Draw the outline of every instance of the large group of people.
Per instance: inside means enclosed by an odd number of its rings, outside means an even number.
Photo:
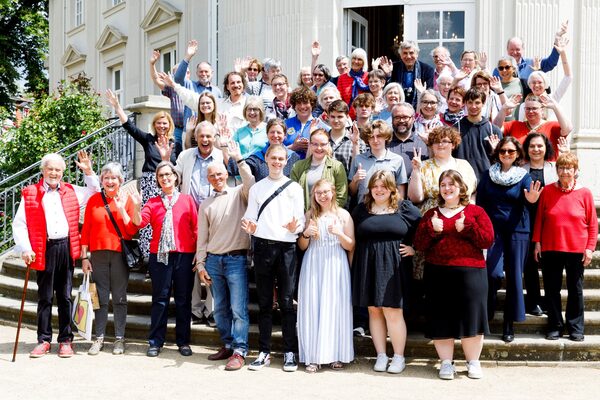
[[[109,91],[107,97],[127,132],[144,147],[145,156],[139,194],[120,191],[124,176],[119,164],[107,163],[96,178],[87,155],[82,152],[79,164],[86,176],[87,188],[78,188],[61,180],[65,165],[60,156],[51,153],[42,160],[42,181],[26,188],[14,222],[15,241],[24,261],[38,271],[38,344],[30,355],[39,358],[51,349],[50,309],[54,289],[59,300],[59,356],[73,355],[69,323],[71,282],[74,260],[81,258],[84,273],[91,273],[98,288],[100,308],[96,313],[95,337],[87,354],[98,354],[104,346],[110,294],[115,324],[113,354],[125,352],[128,269],[122,258],[122,238],[129,239],[140,230],[152,285],[152,303],[147,355],[157,357],[164,345],[171,292],[175,300],[176,343],[182,356],[191,356],[191,319],[213,318],[223,345],[209,360],[227,360],[225,370],[258,370],[271,364],[271,340],[274,308],[281,312],[285,372],[298,369],[298,359],[310,374],[325,366],[337,371],[354,360],[353,336],[370,331],[376,355],[374,371],[398,374],[404,370],[408,323],[422,311],[426,318],[425,337],[432,339],[441,362],[439,378],[454,379],[454,340],[461,341],[470,379],[483,377],[479,357],[497,307],[498,291],[505,280],[501,338],[508,343],[516,337],[513,323],[523,321],[527,314],[548,315],[547,340],[559,339],[565,331],[573,341],[584,341],[583,268],[590,264],[597,237],[598,224],[591,192],[577,182],[579,164],[567,145],[573,126],[559,104],[571,78],[565,53],[567,25],[558,30],[551,56],[538,63],[522,57],[523,41],[512,37],[494,72],[488,69],[486,54],[466,49],[460,56],[461,66],[455,66],[446,47],[433,49],[431,66],[420,55],[417,43],[405,40],[398,48],[398,62],[380,56],[370,70],[366,51],[359,49],[336,60],[336,78],[327,65],[319,63],[320,43],[312,44],[312,66],[301,68],[296,89],[291,87],[280,60],[241,58],[224,78],[223,94],[213,82],[210,63],[199,62],[194,82],[187,71],[199,43],[191,40],[173,76],[155,71],[158,51],[150,57],[151,78],[171,101],[171,111],[156,113],[149,134],[128,120],[115,95]],[[258,306],[258,357],[248,364],[249,280],[255,281]],[[561,58],[567,83],[548,95],[548,75]],[[565,321],[561,314],[562,269],[566,269],[568,297]],[[77,225],[79,205],[87,204],[80,237]],[[541,297],[538,271],[541,265],[546,296]],[[388,335],[394,354],[387,354]],[[211,295],[203,300],[203,287]]]

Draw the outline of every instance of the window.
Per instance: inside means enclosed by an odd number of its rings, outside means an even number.
[[[113,7],[123,2],[123,0],[111,0],[111,3]]]
[[[160,71],[165,72],[171,72],[171,70],[177,63],[175,44],[171,46],[167,47],[160,50],[161,54],[161,58]]]
[[[75,0],[74,5],[74,27],[77,27],[83,25],[84,21],[84,0]]]
[[[460,65],[460,55],[466,49],[474,48],[475,27],[474,4],[464,3],[452,4],[443,3],[436,5],[423,5],[405,6],[405,40],[416,40],[419,46],[421,57],[427,57],[436,46],[443,46],[448,48],[456,65]]]
[[[363,17],[354,11],[350,10],[347,10],[347,21],[346,19],[347,27],[347,54],[349,55],[357,48],[361,48],[368,52],[367,44],[368,40],[367,34],[368,30],[368,21]]]
[[[110,84],[112,90],[118,98],[120,103],[123,104],[123,82],[122,65],[121,65],[110,68],[111,81]]]

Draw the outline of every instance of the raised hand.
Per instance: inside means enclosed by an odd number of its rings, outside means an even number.
[[[479,54],[478,52],[479,58],[478,63],[480,68],[483,70],[486,69],[487,65],[488,57],[486,52],[480,52]]]
[[[530,184],[529,190],[525,189],[524,188],[524,193],[526,198],[529,203],[534,203],[538,200],[543,188],[540,181],[537,181],[533,182],[533,180]]]
[[[360,181],[365,179],[366,177],[366,170],[362,168],[362,165],[363,164],[359,163],[355,174],[354,175],[353,180]]]
[[[433,215],[431,219],[432,225],[434,232],[439,233],[441,233],[443,230],[443,222],[438,216],[437,211],[434,211]]]
[[[166,161],[170,161],[171,154],[174,148],[174,144],[169,142],[168,138],[165,136],[159,136],[161,137],[157,137],[157,141],[155,145],[160,155],[162,160]]]
[[[92,164],[91,160],[88,156],[87,152],[85,150],[81,150],[77,152],[78,156],[78,160],[79,161],[75,160],[76,166],[87,176],[89,176],[93,174]]]
[[[492,151],[495,149],[498,144],[500,140],[497,134],[491,134],[488,136],[488,140],[490,144]]]
[[[241,63],[242,65],[241,57],[240,59],[239,57],[234,60],[234,71],[238,73],[242,72],[242,68]]]
[[[310,218],[306,227],[306,228],[303,233],[304,236],[309,236],[312,238],[316,238],[318,235],[318,227],[315,220],[311,218]]]
[[[153,50],[152,54],[150,58],[150,64],[153,65],[157,62],[160,57],[160,51],[158,50]]]
[[[415,147],[413,150],[413,157],[411,161],[413,172],[418,171],[417,174],[420,174],[420,171],[422,166],[422,162],[421,158],[422,156],[422,152],[420,148]]]
[[[506,100],[503,106],[504,108],[508,110],[513,109],[519,105],[522,98],[522,94],[518,94],[512,96]]]
[[[421,93],[425,91],[427,87],[426,82],[422,82],[422,80],[420,79],[415,79],[414,82],[414,86],[418,93]]]
[[[562,22],[560,27],[558,31],[556,32],[555,37],[555,41],[559,39],[567,33],[569,22],[567,19],[566,21]]]
[[[569,41],[569,39],[565,37],[559,37],[561,38],[557,38],[554,43],[554,47],[557,51],[557,52],[561,54],[565,52],[566,50],[566,46],[568,45]]]
[[[186,123],[186,128],[185,126],[186,132],[192,131],[190,132],[193,132],[197,124],[198,117],[195,115],[191,115],[188,119]]]
[[[135,208],[139,208],[140,207],[142,202],[142,198],[140,194],[137,190],[138,189],[134,189],[129,195],[129,197],[131,200],[131,202]]]
[[[471,72],[465,69],[459,69],[454,76],[454,78],[455,82],[459,82],[466,78],[469,74]]]
[[[319,119],[315,118],[313,119],[312,119],[309,125],[309,133],[311,134],[316,130],[318,129],[319,123]]]
[[[245,71],[250,67],[250,62],[252,59],[253,58],[249,56],[245,56],[241,61],[241,68],[244,72]]]
[[[119,210],[125,210],[126,204],[129,197],[130,196],[126,193],[120,193],[120,194],[114,197],[114,202],[116,206]]]
[[[460,217],[460,218],[455,221],[455,227],[457,232],[462,232],[465,226],[464,223],[465,219],[465,215],[464,211],[462,211]]]
[[[554,99],[550,96],[548,94],[544,93],[539,96],[540,102],[543,106],[549,109],[555,110],[557,108],[557,104]]]
[[[533,63],[531,67],[532,69],[536,71],[541,69],[541,57],[539,56],[535,56],[533,59]]]
[[[386,75],[391,75],[393,70],[393,62],[385,56],[384,56],[380,58],[379,67],[384,71]]]
[[[300,135],[298,135],[290,147],[291,150],[296,151],[306,151],[308,148],[309,140]]]
[[[295,217],[293,217],[291,221],[290,220],[287,224],[281,225],[285,228],[291,233],[295,233],[297,229],[299,226],[299,222],[297,218]]]
[[[490,88],[495,92],[502,92],[503,90],[502,86],[501,81],[498,77],[494,76],[492,76],[490,80]]]
[[[321,53],[321,49],[320,44],[316,39],[315,41],[313,41],[311,48],[311,53],[312,57],[317,58],[319,57]]]
[[[558,140],[557,147],[560,154],[570,153],[570,146],[569,141],[567,137],[562,136],[558,138]]]
[[[400,255],[404,257],[407,257],[414,256],[415,252],[414,248],[411,246],[403,244],[400,244],[399,249]]]
[[[377,57],[379,58],[372,58],[371,65],[372,70],[374,70],[378,69],[381,61],[381,57]]]
[[[241,221],[241,229],[245,231],[247,233],[252,235],[256,232],[257,226],[255,222],[248,220],[243,218]]]
[[[161,79],[164,83],[166,86],[175,87],[175,82],[172,75],[170,73],[160,72],[158,74],[159,79]]]
[[[198,48],[198,43],[197,41],[193,39],[188,42],[188,45],[186,49],[186,54],[185,58],[189,61],[196,53]]]
[[[228,155],[232,158],[237,162],[243,158],[241,152],[239,143],[235,141],[231,140],[227,144],[226,148]]]
[[[116,110],[119,108],[120,108],[119,100],[115,93],[113,92],[109,89],[107,89],[105,93],[107,99],[110,105]]]

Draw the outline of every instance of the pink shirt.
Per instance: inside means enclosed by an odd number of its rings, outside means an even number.
[[[187,253],[196,253],[197,229],[197,210],[193,198],[189,195],[180,193],[179,197],[173,208],[173,218],[174,234],[176,246],[176,252]],[[141,213],[142,221],[139,228],[142,228],[150,224],[153,230],[152,239],[150,243],[150,252],[154,254],[158,253],[158,247],[162,226],[166,211],[160,196],[150,198],[144,206]]]

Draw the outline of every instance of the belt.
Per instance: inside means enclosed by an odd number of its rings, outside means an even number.
[[[238,250],[233,250],[229,252],[218,254],[208,253],[208,254],[220,256],[246,256],[248,252],[248,250],[246,249],[240,249]]]
[[[288,244],[292,244],[295,242],[289,242],[272,240],[255,237],[254,238],[255,243],[260,243],[264,245],[277,245]]]
[[[63,242],[68,240],[68,237],[63,237],[65,238],[53,239],[47,239],[47,242],[50,243],[58,243]]]

